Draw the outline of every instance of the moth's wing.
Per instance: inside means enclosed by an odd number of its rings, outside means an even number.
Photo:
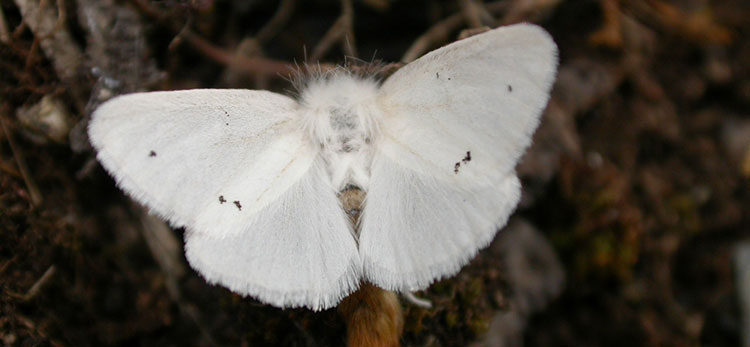
[[[347,219],[338,202],[333,188],[321,176],[315,160],[317,151],[294,125],[296,102],[288,97],[264,91],[236,90],[191,90],[130,94],[108,101],[95,111],[89,127],[89,135],[101,163],[115,178],[119,186],[131,196],[176,226],[186,226],[187,258],[209,281],[221,283],[239,293],[252,295],[277,306],[307,306],[315,309],[328,307],[355,288],[359,277],[359,258]]]
[[[359,244],[365,277],[368,281],[388,290],[401,291],[412,291],[424,289],[436,280],[454,274],[476,254],[478,250],[489,244],[499,227],[504,225],[520,198],[520,182],[513,173],[495,182],[468,185],[460,181],[441,178],[422,172],[412,170],[383,154],[376,156],[361,222]]]
[[[366,279],[382,287],[395,290],[415,290],[424,288],[437,279],[454,274],[483,247],[489,244],[499,227],[504,225],[520,198],[520,184],[513,168],[528,145],[547,101],[557,66],[557,49],[549,35],[537,26],[524,24],[500,28],[456,42],[432,52],[400,69],[382,84],[379,102],[385,115],[381,125],[382,137],[377,144],[365,206],[361,220],[359,243]]]
[[[268,205],[300,178],[310,167],[313,157],[311,150],[302,138],[289,129],[296,108],[294,100],[278,94],[262,91],[238,90],[189,90],[183,91],[139,93],[120,96],[103,104],[94,112],[89,128],[89,137],[97,152],[97,158],[114,177],[122,189],[176,227],[186,226],[195,231],[221,237],[244,229],[251,215]]]
[[[274,202],[255,214],[243,233],[222,238],[216,238],[205,234],[188,232],[186,239],[186,256],[191,265],[200,271],[209,282],[222,284],[235,292],[250,294],[264,302],[280,307],[292,307],[305,306],[315,310],[326,309],[334,306],[358,287],[361,270],[361,263],[354,238],[350,232],[351,227],[327,176],[322,160],[317,159],[304,177],[294,184]]]
[[[530,143],[532,135],[538,124],[540,115],[546,105],[557,67],[557,49],[549,34],[536,25],[520,24],[496,29],[454,43],[431,52],[398,70],[381,87],[380,101],[385,111],[384,133],[396,140],[405,149],[394,152],[403,164],[413,163],[411,169],[440,173],[444,176],[455,177],[455,164],[466,157],[470,150],[472,159],[467,166],[461,165],[458,171],[478,179],[502,176],[513,170],[518,159]]]

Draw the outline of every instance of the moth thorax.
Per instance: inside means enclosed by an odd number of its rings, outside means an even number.
[[[339,191],[350,185],[361,187],[365,187],[369,181],[372,152],[371,145],[373,136],[367,115],[363,114],[361,108],[344,107],[336,105],[325,110],[317,122],[316,137],[321,150],[321,154],[327,165],[332,184]]]
[[[356,186],[366,190],[369,179],[372,156],[372,142],[376,136],[379,113],[376,101],[378,84],[370,79],[364,79],[345,73],[341,73],[312,81],[302,93],[300,103],[304,110],[305,118],[304,122],[312,141],[320,148],[320,154],[326,162],[332,185],[339,191],[350,185]]]
[[[330,150],[339,153],[343,153],[358,152],[371,142],[369,131],[365,125],[366,120],[361,115],[357,114],[354,110],[337,107],[333,107],[328,110],[328,121],[330,129],[330,133],[326,135],[324,146],[328,146]]]

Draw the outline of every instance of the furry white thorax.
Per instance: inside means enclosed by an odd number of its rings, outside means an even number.
[[[345,71],[339,71],[331,74],[313,78],[307,82],[301,92],[299,103],[302,109],[303,126],[310,138],[320,149],[320,154],[325,161],[332,185],[338,192],[351,185],[366,191],[369,182],[373,155],[373,146],[379,134],[378,122],[382,117],[376,102],[379,85],[374,79],[360,77]]]

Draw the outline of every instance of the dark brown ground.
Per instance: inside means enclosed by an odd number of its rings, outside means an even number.
[[[272,25],[267,24],[279,6],[276,1],[149,1],[47,0],[42,15],[24,15],[20,5],[39,4],[39,0],[1,0],[8,40],[0,23],[0,139],[0,340],[7,345],[210,345],[342,345],[345,328],[334,310],[318,313],[302,310],[278,310],[209,285],[185,266],[178,248],[177,266],[153,255],[144,238],[142,215],[94,162],[81,127],[99,100],[92,95],[150,89],[201,87],[291,88],[279,75],[292,61],[303,62],[305,56],[339,64],[344,53],[365,60],[399,61],[410,46],[432,27],[429,44],[417,53],[454,41],[463,28],[533,20],[549,30],[561,49],[560,77],[534,147],[519,168],[527,191],[518,213],[549,238],[565,266],[567,287],[560,297],[532,318],[525,334],[528,345],[582,346],[685,345],[732,346],[739,344],[740,316],[732,276],[731,251],[736,242],[750,235],[750,133],[750,89],[750,4],[743,0],[671,0],[597,1],[511,0],[474,8],[471,1],[354,1],[352,17],[344,16],[339,34],[348,34],[356,50],[337,43],[327,48],[320,42],[343,10],[338,1],[283,1],[296,6]],[[496,252],[484,252],[455,278],[438,283],[422,294],[436,306],[428,311],[407,305],[405,345],[464,345],[483,337],[495,312],[507,309],[508,283],[499,267]],[[37,103],[47,94],[61,100],[57,108],[70,113],[67,125],[20,121],[16,113]],[[256,50],[245,49],[246,57],[229,70],[232,51],[255,36]],[[67,40],[38,28],[45,19],[56,29],[69,32]],[[56,142],[47,139],[54,131],[71,132]],[[62,2],[66,11],[59,21],[55,9]]]

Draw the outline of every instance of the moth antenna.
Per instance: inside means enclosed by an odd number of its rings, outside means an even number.
[[[285,92],[289,95],[295,97],[293,98],[299,99],[301,95],[301,91],[303,87],[303,82],[304,74],[303,69],[295,58],[293,61],[295,68],[291,71],[285,76],[279,76],[286,81],[291,85],[291,89],[285,87]]]
[[[343,36],[344,40],[344,44],[347,48],[346,51],[350,53],[356,54],[356,48],[352,45],[348,35],[345,35]],[[348,56],[350,55],[345,55],[345,59]],[[351,56],[354,58],[356,58],[356,56]]]

